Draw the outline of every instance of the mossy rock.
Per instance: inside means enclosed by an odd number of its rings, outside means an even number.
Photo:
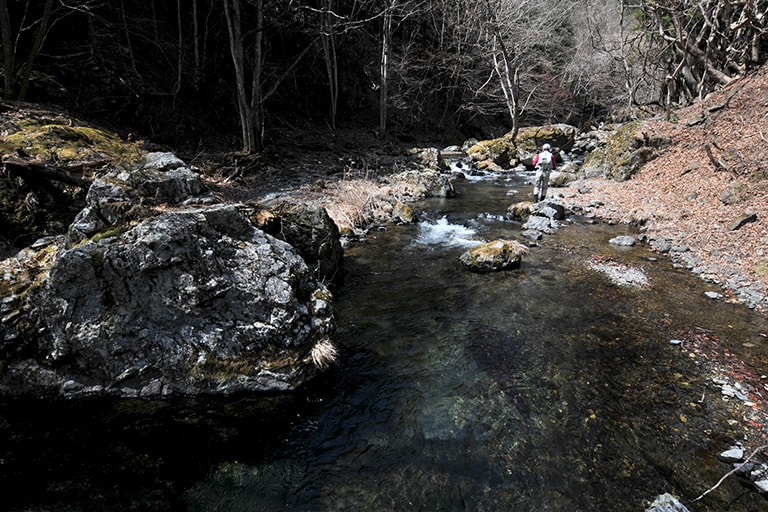
[[[520,267],[523,255],[527,254],[528,250],[526,246],[514,240],[508,240],[498,239],[487,243],[476,246],[463,253],[459,258],[460,262],[464,264],[469,270],[480,273],[504,270],[515,269]]]
[[[582,168],[582,173],[586,178],[601,175],[617,181],[625,181],[632,177],[641,167],[658,156],[659,151],[671,143],[670,139],[651,135],[644,123],[640,122],[630,122],[619,127],[614,134],[610,136],[605,146],[594,151],[585,158]]]
[[[0,141],[0,157],[5,158],[21,156],[46,161],[53,160],[59,162],[63,161],[105,159],[115,165],[132,166],[141,155],[137,142],[123,142],[116,134],[92,127],[80,124],[66,117],[50,115],[34,115],[21,109],[10,114],[11,121],[3,124],[5,135]]]
[[[516,139],[518,151],[522,153],[534,153],[538,152],[544,143],[549,143],[553,148],[565,151],[569,150],[573,147],[578,131],[576,127],[565,124],[552,124],[535,127],[528,127],[520,129]]]
[[[506,215],[508,219],[515,220],[522,220],[530,216],[533,203],[530,201],[523,201],[512,204],[508,207]]]
[[[46,125],[33,127],[7,135],[0,144],[0,153],[3,158],[14,156],[20,152],[25,153],[31,157],[45,159],[55,158],[61,160],[78,160],[96,157],[103,158],[123,152],[122,145],[117,137],[96,129],[84,127],[74,127],[55,125]]]
[[[526,159],[530,159],[541,147],[545,143],[551,144],[554,148],[566,151],[573,147],[578,131],[576,127],[564,124],[554,124],[549,125],[521,128],[514,140],[510,131],[501,137],[477,142],[467,149],[467,154],[475,161],[493,160],[497,164],[503,166],[514,166]]]

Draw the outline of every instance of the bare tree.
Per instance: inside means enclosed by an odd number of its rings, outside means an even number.
[[[642,13],[642,23],[648,33],[653,33],[666,45],[662,54],[668,72],[664,80],[665,93],[665,106],[668,113],[673,102],[685,104],[708,93],[716,87],[726,85],[746,73],[749,67],[762,61],[761,50],[765,36],[768,31],[768,4],[762,0],[644,0],[635,7]]]
[[[15,76],[15,54],[12,43],[13,35],[10,16],[8,8],[8,0],[0,0],[0,34],[3,50],[4,80],[4,97],[12,100],[15,86],[14,74]]]
[[[255,13],[256,19],[254,28],[255,38],[253,45],[253,59],[250,86],[246,80],[246,46],[243,30],[243,6],[241,0],[223,0],[225,17],[228,30],[231,57],[235,70],[235,93],[237,100],[242,135],[243,151],[250,154],[259,151],[263,145],[263,106],[262,83],[263,55],[263,35],[264,19],[263,0],[257,0],[255,4]]]
[[[336,130],[336,120],[338,108],[339,87],[338,64],[336,41],[336,27],[339,17],[334,11],[334,0],[325,0],[324,10],[322,14],[322,35],[323,51],[325,59],[329,91],[329,121],[332,129]]]
[[[572,13],[575,32],[574,51],[566,69],[565,79],[573,93],[619,118],[630,116],[638,107],[642,109],[659,107],[659,89],[666,73],[665,66],[659,56],[666,43],[659,44],[658,38],[645,30],[634,15],[638,8],[627,0],[583,0]]]
[[[563,64],[558,62],[558,55],[566,51],[569,43],[563,41],[568,33],[568,22],[572,3],[559,0],[484,0],[482,11],[474,11],[469,19],[482,21],[483,30],[478,31],[477,50],[478,55],[485,55],[488,65],[485,82],[474,88],[477,98],[482,94],[504,104],[514,136],[519,129],[521,116],[542,85],[558,80]],[[539,103],[545,104],[552,98],[542,98]]]
[[[8,0],[0,0],[0,35],[3,47],[4,85],[4,98],[11,99],[24,100],[28,91],[30,81],[38,55],[42,49],[52,22],[53,0],[46,0],[39,17],[27,17],[31,9],[29,1],[25,7],[23,15],[15,33],[10,13],[8,7]],[[27,53],[19,77],[16,66],[19,61],[19,48],[16,44],[16,40],[26,31],[34,31],[34,35],[30,44],[26,47]],[[21,82],[18,86],[18,93],[15,92],[17,79]]]

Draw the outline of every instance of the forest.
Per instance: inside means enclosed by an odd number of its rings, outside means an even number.
[[[219,140],[247,153],[261,152],[277,129],[315,125],[335,131],[341,125],[370,130],[380,137],[422,134],[446,134],[448,138],[492,136],[529,125],[557,122],[580,126],[667,113],[675,106],[685,105],[745,74],[764,61],[767,0],[118,0],[1,0],[0,25],[2,40],[2,97],[7,101],[56,105],[81,118],[105,123],[120,134],[131,134],[176,147],[199,147]]]

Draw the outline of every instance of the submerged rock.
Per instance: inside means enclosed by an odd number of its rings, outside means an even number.
[[[636,244],[636,240],[633,236],[618,236],[609,240],[610,244],[619,246],[628,247],[634,246]]]
[[[609,258],[593,258],[588,261],[588,265],[594,270],[600,272],[609,278],[613,283],[623,286],[627,286],[635,288],[645,288],[650,286],[650,282],[642,269],[632,267],[616,262]]]

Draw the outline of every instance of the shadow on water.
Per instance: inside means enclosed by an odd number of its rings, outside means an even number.
[[[667,491],[689,501],[713,485],[730,467],[714,457],[744,436],[744,430],[724,403],[701,357],[669,340],[691,338],[701,332],[749,362],[758,374],[767,370],[762,334],[768,330],[765,320],[742,307],[706,299],[707,285],[664,261],[650,261],[644,248],[611,248],[608,239],[626,232],[626,227],[578,224],[560,230],[532,249],[519,271],[488,274],[472,274],[459,267],[458,254],[479,239],[520,238],[520,225],[498,218],[516,198],[506,192],[514,183],[464,184],[460,199],[424,201],[424,223],[372,233],[367,242],[349,248],[345,257],[346,284],[336,298],[342,361],[319,381],[293,397],[265,400],[246,397],[157,403],[133,402],[6,404],[0,410],[1,449],[0,485],[9,492],[10,509],[101,510],[345,510],[642,511],[655,496]],[[767,502],[732,478],[702,501],[690,505],[692,511],[765,509]],[[609,257],[644,270],[651,282],[650,288],[622,288],[586,265],[592,256]],[[34,493],[20,490],[22,482],[34,481]]]

